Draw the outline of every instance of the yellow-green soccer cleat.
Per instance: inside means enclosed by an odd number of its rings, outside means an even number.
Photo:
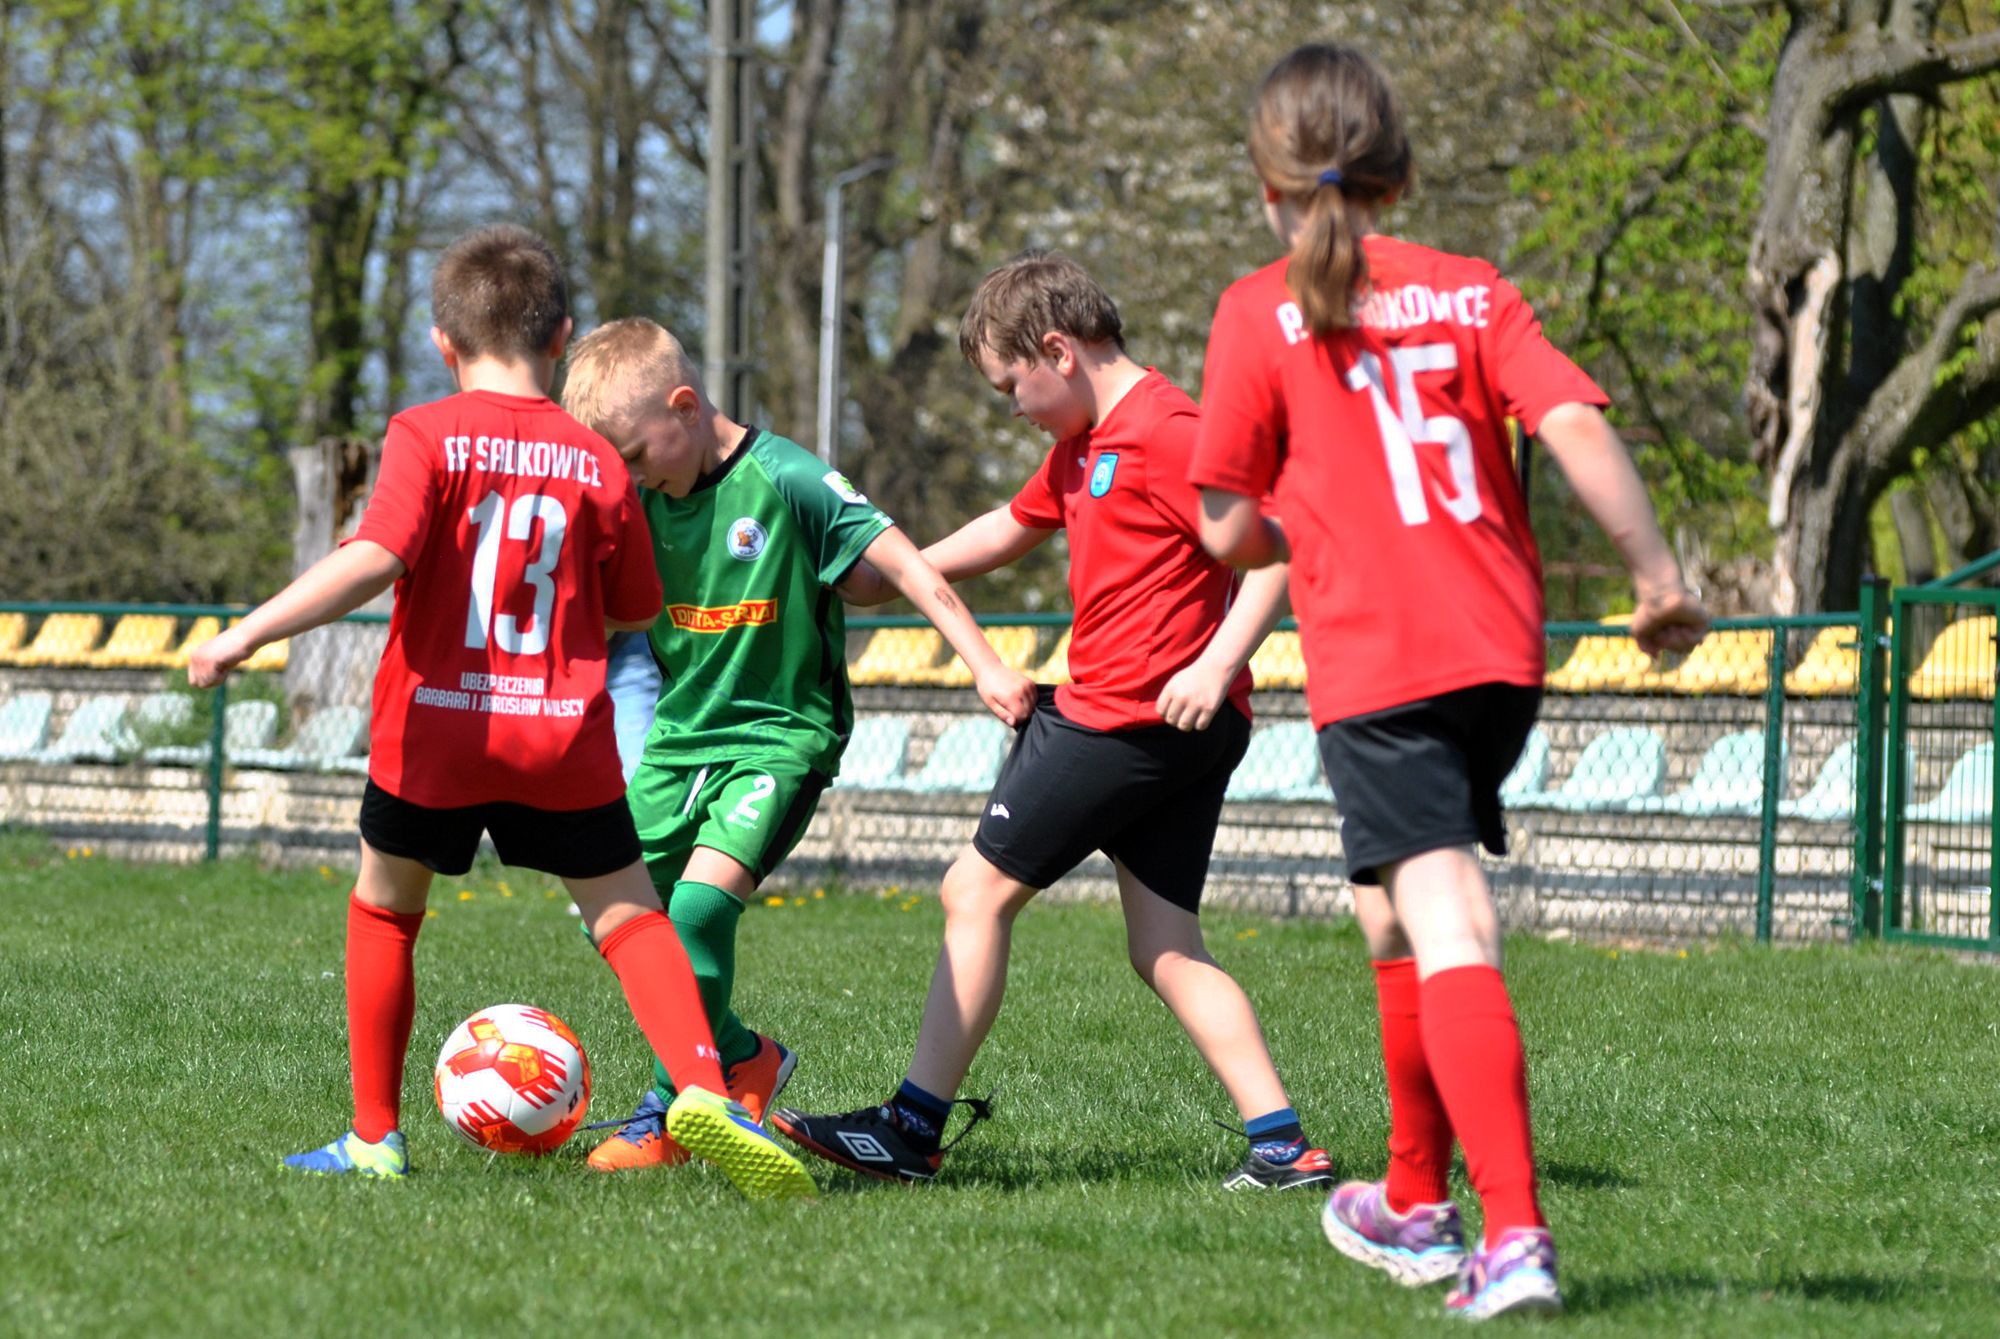
[[[774,1141],[740,1104],[701,1088],[690,1088],[680,1093],[666,1111],[666,1129],[671,1138],[692,1154],[712,1162],[723,1171],[747,1199],[811,1197],[818,1192],[808,1172],[798,1160]]]
[[[339,1138],[322,1148],[284,1157],[284,1165],[292,1169],[320,1175],[357,1175],[370,1178],[401,1179],[409,1173],[409,1163],[404,1138],[400,1131],[390,1131],[379,1144],[363,1141],[350,1129]]]

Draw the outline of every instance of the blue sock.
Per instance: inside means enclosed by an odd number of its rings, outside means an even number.
[[[911,1142],[923,1151],[934,1151],[940,1141],[942,1132],[949,1116],[951,1105],[950,1099],[941,1098],[912,1083],[906,1077],[889,1104],[902,1119],[905,1134],[912,1136]]]
[[[1251,1142],[1253,1152],[1267,1162],[1279,1165],[1291,1165],[1306,1151],[1305,1135],[1294,1109],[1287,1107],[1247,1121],[1245,1130]]]

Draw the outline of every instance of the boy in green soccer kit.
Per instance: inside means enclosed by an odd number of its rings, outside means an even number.
[[[636,318],[611,322],[579,342],[571,353],[564,394],[567,411],[616,445],[639,485],[667,603],[649,638],[664,679],[643,757],[627,791],[644,857],[693,965],[732,1094],[759,1118],[790,1076],[795,1057],[777,1041],[746,1029],[732,1009],[736,927],[747,898],[797,844],[834,774],[854,720],[845,674],[843,588],[893,586],[929,617],[972,670],[976,691],[998,718],[1012,727],[1034,710],[1034,683],[1002,664],[948,584],[882,512],[809,452],[783,437],[733,422],[709,402],[680,342],[654,322]],[[660,1124],[673,1088],[656,1066],[655,1084],[620,1130],[590,1155],[591,1167],[606,1172],[669,1164],[686,1158]]]

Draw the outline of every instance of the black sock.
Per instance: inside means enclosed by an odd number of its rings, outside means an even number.
[[[907,1141],[920,1152],[928,1154],[938,1150],[944,1128],[948,1120],[951,1104],[948,1099],[942,1099],[905,1079],[889,1104],[899,1118],[899,1123]]]

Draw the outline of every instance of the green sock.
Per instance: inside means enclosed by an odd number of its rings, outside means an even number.
[[[735,970],[735,931],[745,904],[729,892],[705,883],[683,879],[675,884],[667,910],[689,959],[725,1070],[755,1055],[759,1045],[756,1035],[745,1027],[730,1006]],[[674,1091],[665,1069],[655,1060],[655,1089],[669,1102]]]

